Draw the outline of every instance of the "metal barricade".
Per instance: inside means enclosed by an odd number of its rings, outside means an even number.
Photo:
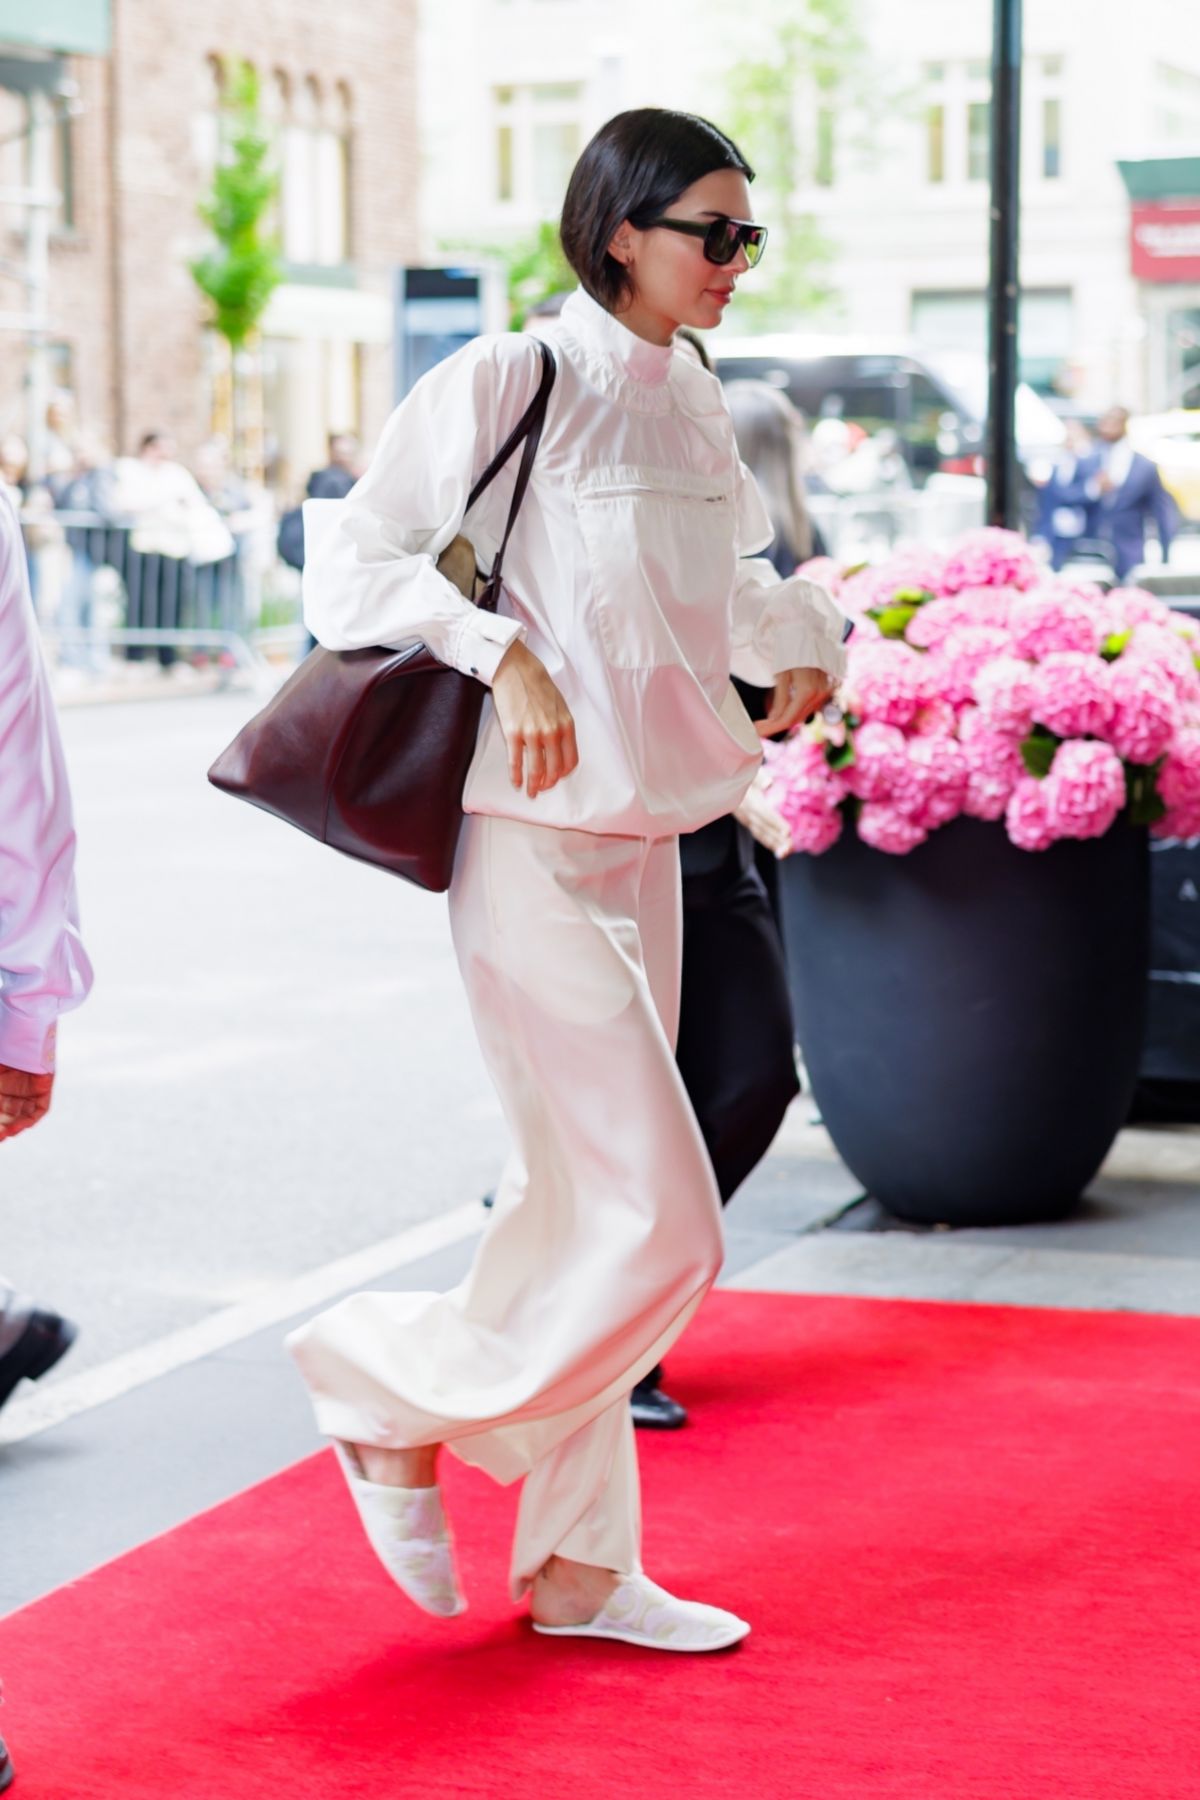
[[[22,514],[31,564],[36,573],[35,594],[40,630],[61,661],[95,668],[108,660],[114,648],[122,650],[127,660],[137,660],[152,650],[166,666],[182,652],[204,650],[224,652],[258,681],[270,677],[252,620],[243,546],[218,561],[203,563],[135,549],[133,527],[113,523],[94,513],[61,510]],[[103,572],[109,572],[111,586],[104,592]],[[111,618],[115,603],[120,623]],[[57,580],[50,579],[57,559]]]

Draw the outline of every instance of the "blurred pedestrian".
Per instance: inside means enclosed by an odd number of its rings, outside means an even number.
[[[1134,449],[1128,435],[1129,410],[1119,405],[1110,407],[1097,423],[1099,446],[1099,496],[1094,509],[1094,534],[1109,547],[1113,568],[1119,583],[1144,561],[1146,524],[1153,521],[1162,549],[1162,561],[1166,565],[1178,521],[1178,509],[1163,484],[1154,461]]]
[[[806,435],[803,417],[785,393],[761,380],[738,380],[727,383],[725,389],[742,461],[753,471],[775,534],[765,554],[782,577],[790,576],[801,562],[826,554],[826,545],[807,507],[803,474]]]
[[[66,769],[33,615],[19,525],[9,496],[0,495],[0,816],[0,1144],[37,1124],[49,1110],[54,1080],[57,1017],[84,1000],[93,976],[80,939],[74,879],[75,838]],[[0,1406],[22,1379],[37,1379],[56,1363],[74,1339],[75,1327],[56,1313],[40,1308],[8,1282],[0,1282]]]
[[[108,444],[98,433],[83,428],[76,433],[70,468],[47,476],[47,484],[57,512],[91,515],[91,522],[74,522],[66,525],[66,539],[71,555],[71,567],[58,599],[59,665],[95,671],[102,659],[93,634],[96,571],[107,560],[110,530],[116,518],[116,477]]]
[[[582,284],[544,332],[557,370],[533,477],[510,539],[497,612],[477,610],[436,570],[436,556],[464,529],[488,567],[505,532],[517,471],[506,471],[469,510],[471,486],[540,393],[541,356],[521,333],[481,336],[428,372],[392,416],[368,472],[344,504],[313,504],[304,604],[322,642],[336,650],[420,638],[432,653],[492,689],[464,793],[465,814],[449,898],[452,931],[478,1033],[515,1141],[492,1219],[465,1280],[448,1293],[358,1293],[310,1321],[289,1338],[372,1542],[395,1580],[425,1610],[449,1617],[464,1607],[436,1477],[441,1445],[505,1483],[524,1477],[510,1576],[514,1598],[529,1593],[536,1630],[697,1653],[737,1642],[750,1628],[733,1613],[669,1595],[641,1572],[638,1472],[628,1393],[686,1326],[715,1277],[722,1253],[719,1192],[673,1055],[681,961],[678,833],[730,811],[761,760],[760,738],[811,713],[843,669],[840,616],[824,592],[739,559],[768,543],[771,529],[750,477],[741,470],[719,387],[672,347],[677,325],[715,326],[766,237],[749,215],[748,165],[715,126],[686,114],[648,108],[618,115],[593,137],[572,174],[560,221],[563,247]],[[770,715],[757,733],[729,686],[730,666],[772,691]]]
[[[128,623],[131,628],[171,631],[179,628],[192,592],[192,574],[196,566],[217,562],[233,553],[233,538],[219,515],[206,498],[194,476],[180,463],[175,442],[168,434],[156,430],[143,434],[136,457],[118,459],[114,503],[130,526],[130,550],[127,563]],[[166,642],[156,652],[164,669],[176,661],[177,650]],[[127,655],[132,660],[141,659],[142,646],[130,646]]]
[[[325,466],[311,473],[306,484],[306,499],[344,499],[364,471],[365,463],[357,437],[352,432],[331,432],[327,440],[328,458]],[[282,561],[300,572],[306,566],[302,507],[298,505],[284,512],[280,520],[277,539],[277,550]],[[311,650],[317,641],[310,632],[306,631],[302,655]]]
[[[1038,486],[1033,535],[1044,541],[1050,550],[1051,567],[1057,572],[1092,534],[1101,490],[1102,460],[1083,421],[1071,420],[1066,422],[1064,446],[1057,454],[1047,476]]]

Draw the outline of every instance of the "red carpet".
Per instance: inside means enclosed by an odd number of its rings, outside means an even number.
[[[472,1609],[450,1625],[423,1619],[390,1587],[359,1536],[331,1456],[324,1452],[0,1624],[0,1663],[8,1698],[0,1723],[18,1764],[14,1800],[396,1800],[415,1795],[579,1800],[785,1796],[805,1800],[1182,1800],[1200,1793],[1200,1320],[868,1300],[717,1294],[670,1363],[671,1387],[695,1409],[693,1430],[643,1441],[648,1569],[670,1586],[743,1610],[756,1629],[739,1651],[710,1659],[656,1656],[622,1646],[537,1640],[505,1598],[503,1579],[513,1495],[452,1464],[447,1483]]]

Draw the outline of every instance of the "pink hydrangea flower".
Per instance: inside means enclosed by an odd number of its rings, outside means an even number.
[[[1025,774],[1017,740],[1008,734],[990,729],[979,721],[979,714],[973,709],[969,709],[974,716],[970,727],[963,733],[962,746],[967,773],[963,810],[969,816],[984,820],[996,820],[1003,816],[1014,790]]]
[[[905,640],[916,648],[930,650],[939,648],[952,631],[970,626],[976,622],[969,609],[956,598],[940,597],[921,605],[905,628]]]
[[[909,728],[910,735],[919,737],[952,734],[956,731],[958,715],[956,708],[948,699],[933,698],[925,701],[920,710],[915,716]]]
[[[1025,736],[1032,727],[1034,699],[1033,666],[1020,658],[1005,653],[986,663],[975,675],[972,692],[981,716],[991,730]]]
[[[1005,813],[1006,830],[1010,840],[1016,847],[1029,851],[1040,851],[1049,847],[1055,840],[1056,834],[1049,820],[1042,783],[1030,776],[1024,776],[1018,782],[1008,802]]]
[[[978,587],[966,585],[952,597],[963,609],[966,623],[982,625],[990,625],[1007,628],[1012,606],[1021,597],[1022,589],[1005,584]]]
[[[852,641],[849,648],[848,672],[843,691],[843,705],[861,720],[872,720],[901,727],[910,724],[926,698],[924,657],[898,640],[879,639],[858,644]]]
[[[1158,775],[1157,786],[1159,795],[1169,810],[1185,811],[1200,810],[1200,724],[1186,724],[1176,732]]]
[[[969,703],[973,699],[975,678],[995,658],[1006,655],[1011,649],[1012,641],[1008,632],[1000,627],[967,625],[957,627],[948,634],[933,658],[928,683],[936,693],[956,707]]]
[[[1169,626],[1177,616],[1162,600],[1147,590],[1136,587],[1124,587],[1116,586],[1109,590],[1107,597],[1109,604],[1119,607],[1128,626],[1143,622]]]
[[[955,594],[968,587],[1008,586],[1027,591],[1036,584],[1041,573],[1039,564],[1020,533],[988,527],[969,534],[960,542],[946,563],[941,585],[942,593]]]
[[[1109,666],[1093,653],[1070,651],[1050,653],[1032,672],[1034,719],[1062,738],[1078,738],[1103,735],[1114,715],[1115,705],[1111,691]]]
[[[841,837],[844,823],[842,810],[814,804],[790,804],[779,807],[790,829],[793,851],[816,855],[824,853]]]
[[[1105,636],[1099,612],[1080,599],[1046,588],[1025,596],[1012,607],[1010,625],[1016,654],[1036,661],[1054,652],[1077,651],[1096,653],[1101,647]]]
[[[1167,813],[1150,827],[1151,835],[1157,838],[1174,839],[1185,841],[1200,839],[1200,804],[1192,807],[1168,809]]]
[[[916,590],[937,594],[941,588],[945,563],[944,556],[919,545],[895,552],[880,564],[867,566],[843,580],[838,593],[839,604],[852,615],[893,603],[897,591]]]
[[[904,779],[907,769],[908,753],[905,735],[897,727],[877,721],[868,721],[858,728],[854,736],[854,762],[844,773],[845,782],[850,792],[863,801],[879,801],[887,799]]]
[[[794,849],[817,855],[828,849],[841,836],[843,821],[840,805],[846,790],[841,776],[830,768],[822,743],[799,733],[779,743],[764,746],[770,797],[788,826]]]
[[[1128,761],[1139,764],[1153,763],[1167,751],[1180,717],[1180,703],[1171,679],[1159,664],[1148,659],[1122,656],[1111,667],[1109,681],[1115,711],[1107,735],[1114,749]]]
[[[1159,664],[1170,680],[1179,699],[1186,702],[1200,701],[1200,675],[1195,662],[1196,650],[1194,644],[1172,624],[1164,625],[1152,622],[1144,622],[1135,624],[1132,636],[1118,661],[1148,659]],[[1168,615],[1173,620],[1180,615]]]
[[[941,734],[908,740],[907,765],[903,780],[896,789],[892,805],[926,833],[949,822],[962,812],[968,777],[966,757],[958,741],[952,736]]]
[[[1104,835],[1126,803],[1126,779],[1121,759],[1110,745],[1092,740],[1072,739],[1058,746],[1050,772],[1042,784],[1047,819],[1056,836],[1074,839],[1087,839]]]
[[[887,803],[868,803],[861,806],[858,817],[858,833],[861,839],[872,847],[887,854],[900,855],[908,854],[926,840],[928,831]]]

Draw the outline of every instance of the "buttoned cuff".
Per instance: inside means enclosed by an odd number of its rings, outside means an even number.
[[[517,620],[472,607],[465,617],[455,642],[452,661],[457,669],[480,680],[490,688],[499,665],[511,643],[516,639],[525,640],[527,628]]]
[[[56,1062],[57,1016],[49,1021],[27,1016],[0,1002],[0,1064],[29,1073],[45,1074],[54,1073]]]

